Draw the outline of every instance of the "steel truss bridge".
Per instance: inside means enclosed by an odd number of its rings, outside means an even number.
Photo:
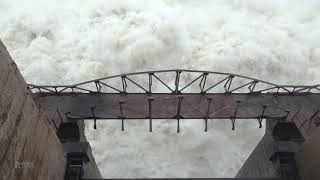
[[[46,112],[52,126],[57,130],[61,124],[68,122],[75,122],[81,120],[93,120],[95,129],[97,120],[117,119],[121,121],[120,129],[125,131],[125,122],[134,119],[149,119],[149,129],[151,133],[153,120],[162,119],[171,119],[177,121],[177,132],[180,133],[180,122],[185,119],[199,120],[205,122],[204,131],[208,131],[208,120],[215,119],[228,120],[232,129],[236,129],[236,120],[251,119],[257,122],[259,128],[261,128],[263,119],[295,124],[304,139],[307,139],[320,124],[320,85],[306,86],[280,85],[240,75],[207,71],[198,71],[177,69],[173,70],[151,71],[116,75],[71,85],[46,86],[30,85],[27,86],[33,93],[42,110]]]

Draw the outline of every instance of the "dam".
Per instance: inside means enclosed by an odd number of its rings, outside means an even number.
[[[320,164],[320,144],[320,121],[319,117],[320,109],[320,86],[282,86],[252,78],[233,74],[204,71],[182,70],[181,69],[122,74],[66,86],[42,86],[27,84],[18,69],[2,42],[0,42],[0,149],[0,178],[4,180],[18,180],[22,179],[39,180],[61,180],[102,179],[90,146],[84,134],[84,121],[93,121],[96,129],[96,122],[111,119],[116,119],[122,123],[118,130],[125,131],[125,122],[134,119],[147,119],[149,123],[149,131],[153,132],[152,123],[158,119],[170,119],[176,122],[176,130],[178,134],[181,130],[180,122],[186,119],[205,122],[204,133],[209,130],[207,124],[209,119],[216,119],[229,121],[231,130],[236,130],[236,122],[242,119],[251,119],[256,122],[258,127],[265,128],[265,135],[255,148],[234,179],[253,179],[316,180],[320,179],[320,174],[317,168]],[[159,77],[160,73],[171,73],[174,85],[170,86]],[[180,76],[187,73],[192,74],[196,77],[186,84],[180,83]],[[138,75],[146,76],[147,82],[144,84],[133,79]],[[208,79],[215,75],[223,76],[214,83],[209,83]],[[163,86],[165,90],[158,92],[153,89],[156,83]],[[199,82],[199,91],[188,91],[190,87]],[[262,127],[262,120],[266,120],[266,126]],[[209,178],[213,179],[229,179],[227,178]]]

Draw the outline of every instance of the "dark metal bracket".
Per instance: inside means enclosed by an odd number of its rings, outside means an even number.
[[[241,101],[236,101],[236,105],[235,110],[233,114],[234,115],[230,117],[230,118],[232,125],[232,130],[235,130],[235,121],[237,116],[239,105]]]
[[[180,119],[183,119],[183,116],[181,116],[181,108],[183,97],[184,96],[179,96],[178,99],[178,104],[177,113],[175,117],[176,120],[177,118],[177,133],[180,133]]]
[[[120,101],[119,103],[120,107],[120,111],[121,123],[121,131],[124,131],[124,120],[125,118],[123,114],[123,107],[124,101]]]
[[[151,98],[148,98],[148,102],[149,112],[148,110],[149,114],[147,118],[149,119],[149,132],[152,132],[152,101],[155,99]]]
[[[94,129],[96,129],[96,117],[94,111],[95,107],[91,107],[92,116],[94,120]]]
[[[208,130],[208,121],[210,109],[211,103],[213,99],[214,98],[207,98],[208,102],[208,106],[206,114],[204,118],[205,122],[205,130],[203,131],[207,132]]]
[[[266,119],[266,116],[264,114],[267,107],[267,105],[263,105],[262,108],[263,108],[262,111],[261,115],[257,117],[259,125],[259,128],[262,128],[262,122],[265,117]]]

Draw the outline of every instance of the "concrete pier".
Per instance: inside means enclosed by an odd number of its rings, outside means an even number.
[[[238,173],[237,177],[278,177],[287,180],[300,180],[301,178],[298,172],[295,156],[296,153],[299,149],[304,141],[304,139],[301,133],[294,122],[288,122],[284,121],[281,118],[277,119],[266,119],[266,131],[264,136]]]
[[[270,123],[266,122],[265,134],[256,147],[250,155],[242,167],[238,172],[236,177],[276,177],[276,171],[271,161],[270,160],[271,146],[273,142],[273,140],[271,130]]]

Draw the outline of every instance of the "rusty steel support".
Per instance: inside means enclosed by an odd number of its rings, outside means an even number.
[[[151,120],[162,119],[174,119],[178,121],[177,132],[180,132],[180,120],[185,119],[198,119],[207,122],[208,119],[230,119],[232,124],[232,129],[235,129],[235,121],[241,119],[256,119],[260,128],[262,119],[280,119],[284,121],[294,121],[303,135],[307,137],[317,126],[314,120],[319,111],[320,103],[320,94],[311,94],[303,93],[289,94],[285,93],[271,94],[243,94],[239,93],[233,94],[218,93],[204,94],[172,94],[168,93],[154,94],[142,94],[137,93],[133,94],[128,93],[124,94],[118,93],[61,93],[57,94],[45,93],[36,93],[35,97],[42,108],[52,119],[58,113],[64,115],[64,119],[71,121],[84,119],[93,120],[121,119],[122,123],[121,130],[124,130],[124,121],[132,119],[149,119],[152,127]]]

